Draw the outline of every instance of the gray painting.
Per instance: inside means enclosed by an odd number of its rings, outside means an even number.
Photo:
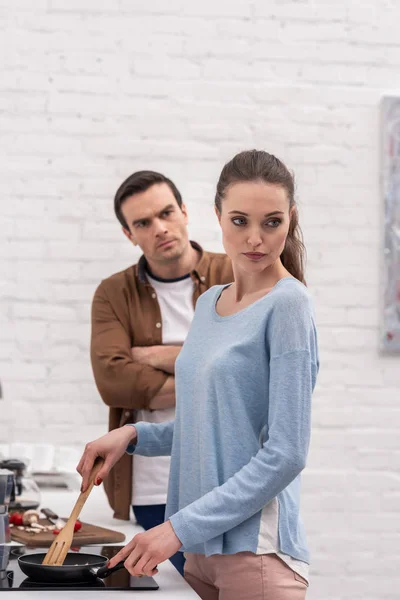
[[[386,352],[400,352],[400,97],[385,97],[382,103],[382,181],[384,204],[384,254],[383,305],[383,317],[381,329],[381,349]]]

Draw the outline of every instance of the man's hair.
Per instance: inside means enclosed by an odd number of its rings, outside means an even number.
[[[129,227],[122,213],[122,205],[126,199],[138,193],[144,192],[155,184],[166,183],[171,190],[180,209],[182,206],[182,198],[180,192],[171,180],[158,172],[145,170],[141,171],[138,171],[129,176],[120,186],[115,194],[114,203],[114,208],[117,218],[123,227],[125,229],[129,231]]]

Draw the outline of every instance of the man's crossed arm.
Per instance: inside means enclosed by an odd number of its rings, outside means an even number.
[[[175,381],[174,377],[175,367],[175,361],[181,349],[181,346],[156,345],[145,347],[135,347],[131,349],[132,357],[134,361],[140,364],[150,366],[169,374],[169,376],[164,384],[157,394],[151,400],[149,406],[150,410],[163,409],[175,406]]]

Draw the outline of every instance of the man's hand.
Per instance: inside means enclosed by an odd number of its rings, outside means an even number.
[[[154,367],[152,359],[156,351],[160,346],[154,346],[142,347],[133,347],[131,350],[132,357],[134,361],[140,364],[144,365],[148,365]]]
[[[151,400],[148,407],[150,410],[154,410],[170,408],[175,406],[175,380],[173,376],[169,375],[165,383],[159,391]]]
[[[182,544],[176,535],[170,521],[168,521],[143,533],[138,534],[117,554],[112,558],[108,564],[110,568],[114,567],[120,560],[125,560],[125,567],[132,576],[154,576],[157,572],[157,565],[166,560],[178,551]]]
[[[131,349],[132,358],[136,362],[143,365],[147,365],[165,372],[169,374],[174,374],[175,366],[175,361],[181,349],[182,345],[153,345],[155,346],[141,347],[135,347]]]

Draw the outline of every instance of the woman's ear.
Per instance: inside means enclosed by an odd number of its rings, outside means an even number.
[[[297,210],[297,206],[295,205],[290,209],[289,214],[289,228],[293,226],[291,225],[295,225],[292,222],[293,218],[296,216]]]
[[[220,224],[221,220],[221,214],[217,206],[215,204],[214,206],[214,210]]]

